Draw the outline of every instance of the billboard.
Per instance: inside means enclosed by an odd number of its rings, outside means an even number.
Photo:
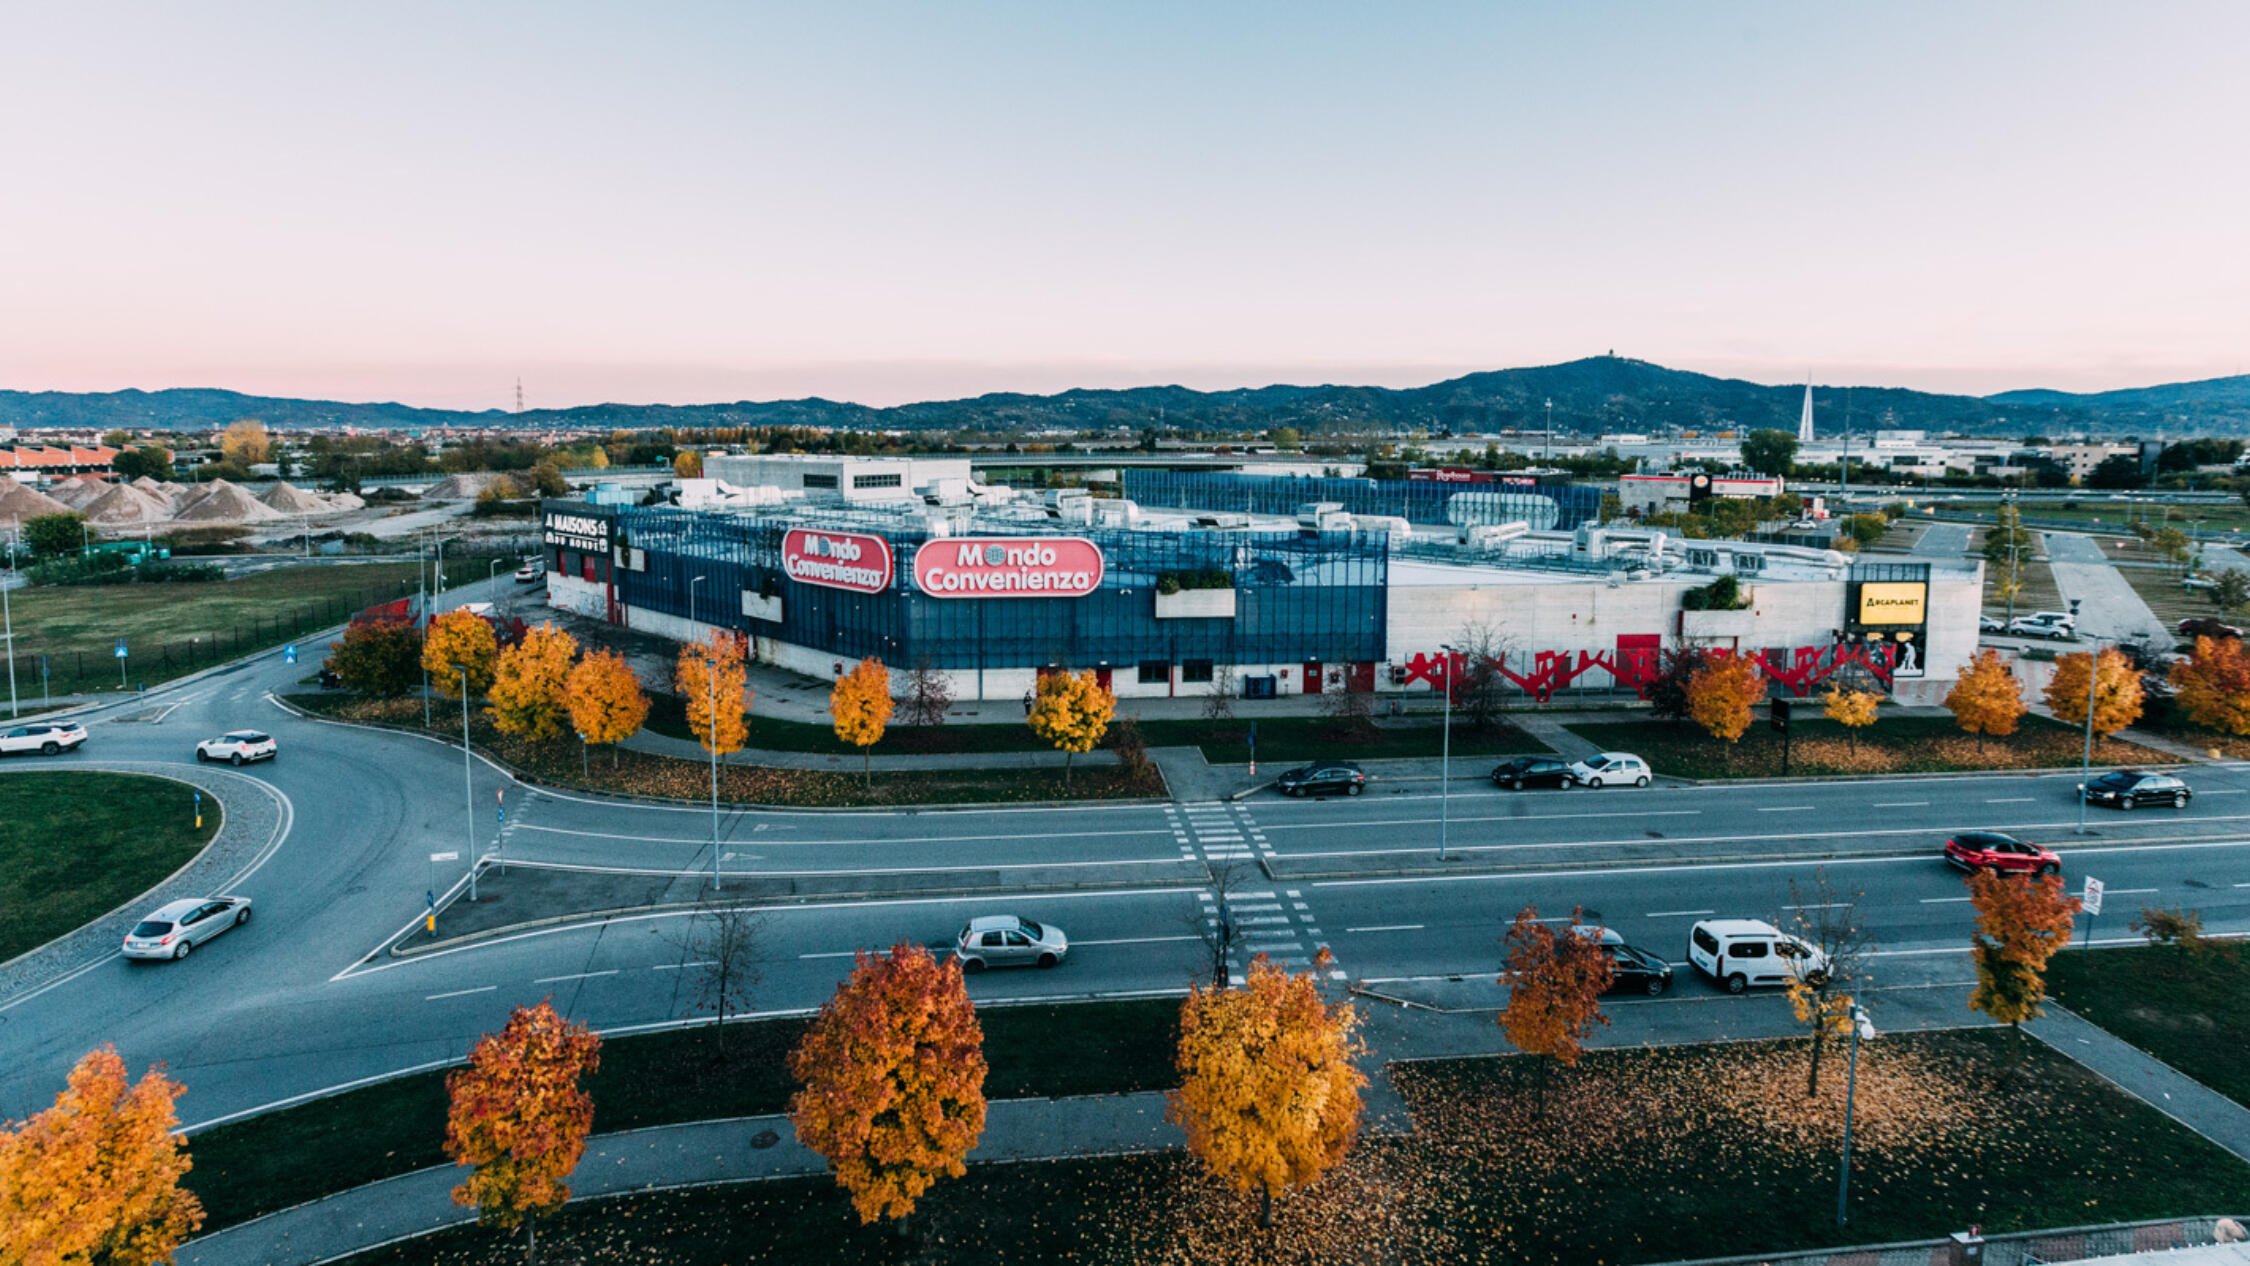
[[[1862,627],[1916,626],[1926,624],[1927,581],[1897,582],[1867,581],[1859,585],[1856,624]]]
[[[936,598],[1072,598],[1088,596],[1100,587],[1105,565],[1101,551],[1091,540],[1075,537],[962,537],[932,540],[919,547],[914,558],[914,583],[924,594]]]
[[[782,545],[783,572],[798,582],[862,593],[878,593],[888,588],[894,576],[894,561],[888,542],[876,535],[794,527],[785,534]]]

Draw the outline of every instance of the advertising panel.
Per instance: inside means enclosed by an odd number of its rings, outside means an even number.
[[[584,552],[606,554],[610,551],[611,519],[606,516],[551,509],[544,512],[542,520],[542,538],[545,544]]]
[[[1102,552],[1092,541],[1075,537],[967,537],[932,540],[918,548],[914,562],[915,585],[933,598],[1073,598],[1087,596],[1099,588],[1105,568]]]
[[[791,579],[803,583],[862,593],[878,593],[889,587],[894,575],[894,561],[888,542],[876,535],[792,527],[784,536],[782,547],[783,570]]]
[[[1889,582],[1867,581],[1859,585],[1856,623],[1862,627],[1884,627],[1917,626],[1926,623],[1927,581]]]

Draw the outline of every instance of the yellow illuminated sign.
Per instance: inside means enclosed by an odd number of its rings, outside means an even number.
[[[1867,582],[1860,585],[1858,623],[1863,626],[1895,626],[1920,625],[1926,622],[1927,582]]]

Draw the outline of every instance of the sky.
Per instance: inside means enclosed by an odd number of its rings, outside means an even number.
[[[474,408],[528,405],[829,397],[873,404],[1074,386],[1425,383],[1473,370],[1618,354],[1729,376],[1981,392],[2037,386],[2095,390],[2250,370],[2250,4],[2210,2],[1164,4],[336,3],[0,3],[0,387],[66,390],[215,386],[256,393]]]

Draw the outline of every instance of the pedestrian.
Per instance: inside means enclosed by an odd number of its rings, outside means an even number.
[[[1022,703],[1026,717],[1030,715],[1034,707],[1035,691],[1031,689],[1027,689],[1022,699]]]

